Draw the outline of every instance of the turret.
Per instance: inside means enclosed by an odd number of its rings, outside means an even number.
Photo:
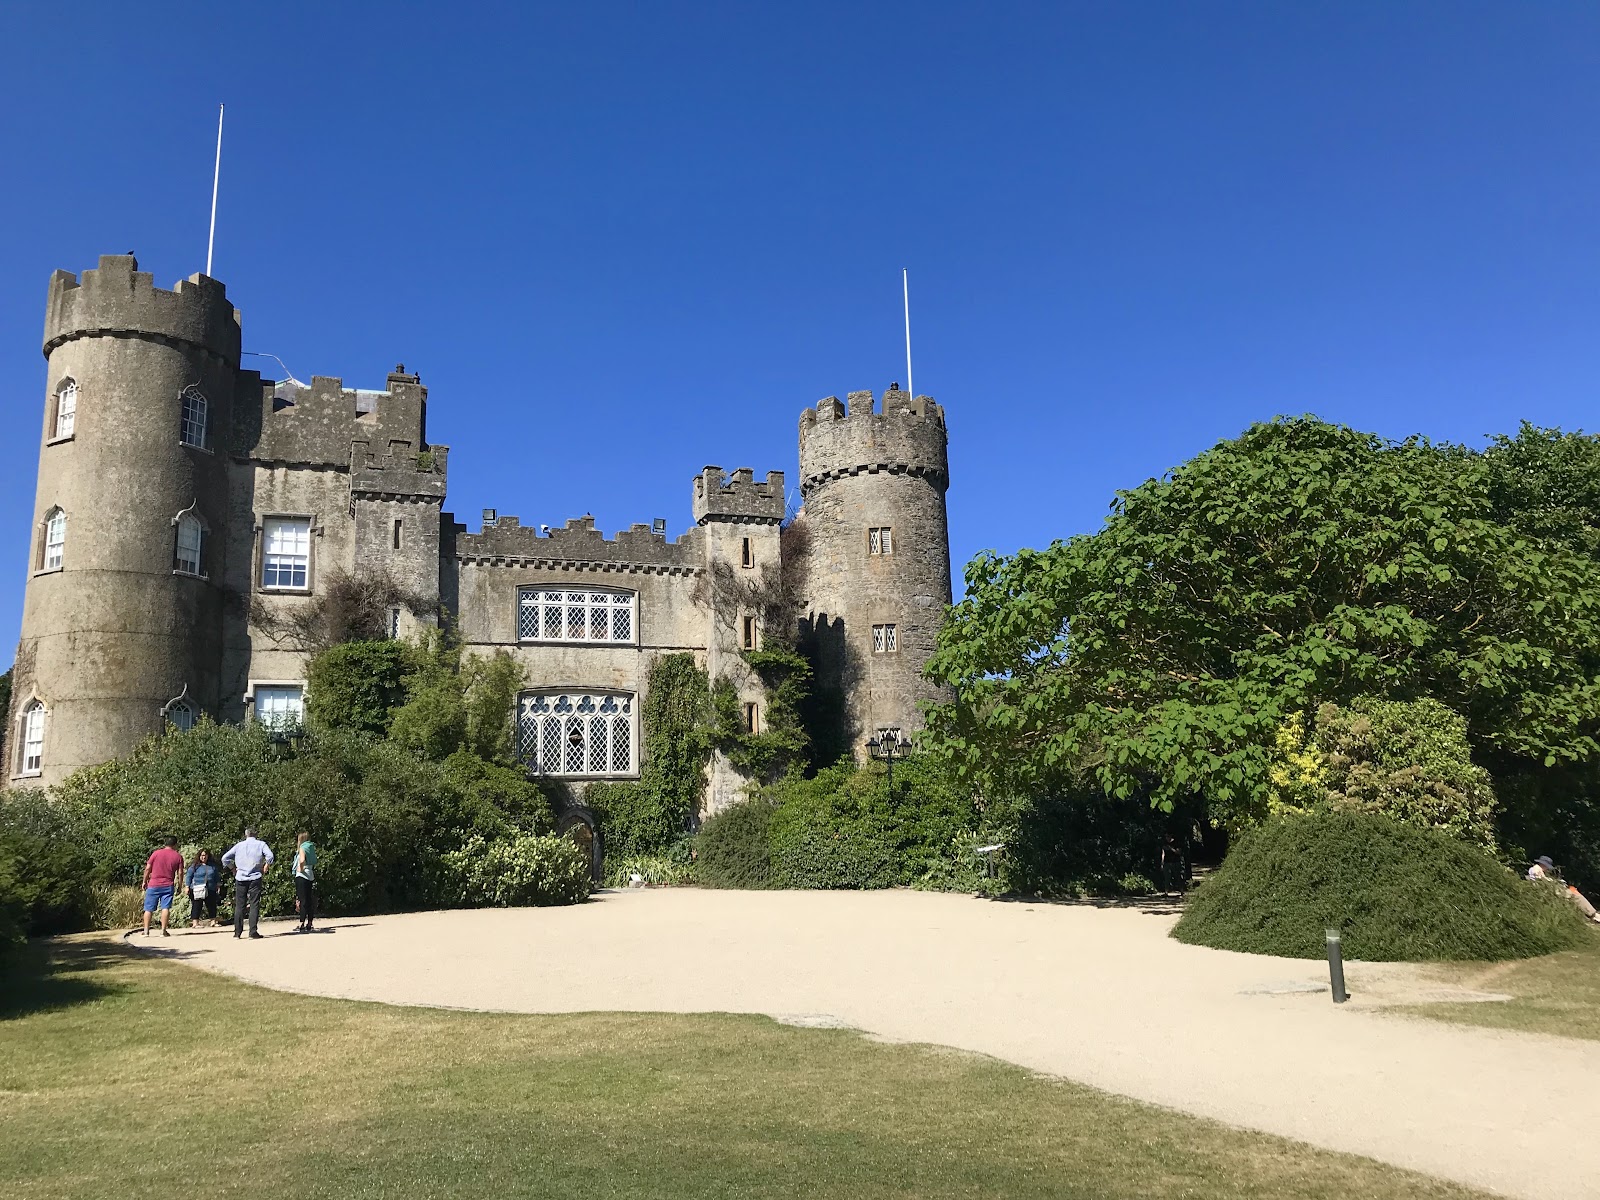
[[[106,256],[80,279],[60,270],[50,280],[43,349],[48,362],[36,500],[22,628],[14,679],[8,771],[14,784],[55,784],[76,768],[121,755],[170,720],[181,726],[217,709],[223,606],[220,588],[228,503],[225,459],[232,427],[240,352],[240,321],[220,282],[198,274],[164,291],[128,256]]]
[[[880,727],[895,726],[909,733],[921,728],[920,702],[944,699],[944,693],[921,677],[952,596],[945,494],[949,483],[944,410],[928,396],[912,397],[895,385],[883,396],[882,411],[876,411],[872,391],[850,393],[846,404],[830,396],[802,414],[799,426],[802,508],[799,520],[804,550],[802,630],[818,665],[818,686],[841,696],[848,727],[844,732],[859,756],[864,740]]]

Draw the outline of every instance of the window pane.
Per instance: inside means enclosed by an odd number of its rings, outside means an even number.
[[[68,381],[58,394],[57,417],[55,437],[67,437],[73,434],[75,426],[75,412],[78,387],[74,381]]]
[[[869,553],[875,555],[882,553],[881,536],[881,531],[875,528],[869,530]]]
[[[873,649],[875,653],[882,653],[885,649],[885,627],[881,625],[875,625],[872,630],[873,638]]]
[[[580,603],[572,603],[567,606],[567,637],[571,639],[584,639],[586,635],[586,607]]]
[[[45,712],[41,703],[34,701],[27,709],[24,717],[22,767],[23,772],[36,772],[42,770],[42,750]]]
[[[182,443],[202,448],[206,445],[207,400],[196,388],[188,387],[181,394],[182,407],[181,412],[180,439]]]
[[[884,648],[886,652],[893,652],[897,650],[896,633],[896,626],[891,624],[884,627]]]
[[[257,687],[255,694],[254,711],[256,720],[270,728],[283,730],[299,728],[303,721],[303,700],[301,688],[292,686]]]
[[[892,535],[892,529],[888,528],[884,528],[881,532],[881,553],[886,555],[893,554]]]
[[[63,512],[57,510],[47,519],[43,565],[45,569],[57,569],[63,565],[66,518]]]
[[[176,569],[197,575],[201,573],[203,530],[198,520],[191,515],[185,515],[179,519],[177,527],[176,548]]]
[[[195,712],[187,703],[180,703],[170,706],[166,711],[166,721],[178,731],[189,731],[195,723]]]
[[[538,603],[539,595],[536,591],[524,590],[519,595],[518,636],[521,640],[535,639],[539,637],[540,623],[540,607]]]
[[[632,641],[631,622],[631,608],[625,604],[615,608],[612,613],[613,635],[613,640],[620,641]]]
[[[306,588],[308,583],[310,524],[309,519],[291,519],[273,518],[264,522],[264,539],[262,585],[267,587]]]
[[[611,770],[615,773],[629,773],[631,762],[631,723],[627,717],[614,717],[611,723],[612,729],[611,752]]]

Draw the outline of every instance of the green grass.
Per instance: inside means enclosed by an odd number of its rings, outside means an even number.
[[[390,1007],[275,993],[138,953],[102,935],[35,946],[0,970],[0,1190],[29,1198],[252,1194],[298,1198],[561,1197],[1122,1197],[1454,1197],[1477,1193],[1371,1162],[1140,1105],[974,1056],[872,1042],[846,1031],[792,1029],[759,1017],[595,1014],[532,1017]]]
[[[1467,1024],[1600,1040],[1600,932],[1596,932],[1577,950],[1516,962],[1440,968],[1448,982],[1473,989],[1513,995],[1514,999],[1503,1003],[1432,1004],[1400,1010],[1431,1018]]]

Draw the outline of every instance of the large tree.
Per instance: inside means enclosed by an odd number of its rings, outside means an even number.
[[[1248,819],[1262,810],[1275,732],[1286,717],[1359,696],[1434,697],[1466,717],[1476,753],[1502,762],[1548,767],[1600,758],[1600,565],[1593,556],[1600,491],[1600,449],[1593,438],[1529,428],[1480,452],[1413,438],[1397,442],[1305,417],[1257,425],[1158,479],[1118,495],[1103,530],[1007,557],[981,555],[967,567],[967,599],[955,607],[928,670],[959,697],[929,714],[933,741],[985,793],[1017,795],[1073,781],[1117,797],[1144,796],[1162,807],[1199,795],[1224,819]]]

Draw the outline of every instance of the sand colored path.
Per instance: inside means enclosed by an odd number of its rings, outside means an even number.
[[[305,937],[276,922],[257,943],[212,930],[134,942],[262,985],[325,995],[399,1003],[534,1012],[596,1011],[754,1012],[807,1023],[849,1025],[883,1037],[960,1047],[1152,1102],[1521,1197],[1600,1197],[1600,1043],[1476,1029],[1381,1014],[1379,1004],[1425,986],[1413,967],[1350,965],[1351,1004],[1335,1008],[1326,991],[1325,965],[1188,948],[1165,936],[1173,918],[1130,909],[986,902],[962,896],[916,893],[741,893],[682,889],[607,893],[574,908],[431,913],[332,921],[327,931]]]

